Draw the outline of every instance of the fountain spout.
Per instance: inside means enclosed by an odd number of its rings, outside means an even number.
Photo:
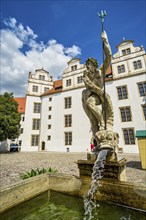
[[[109,161],[113,160],[111,161],[117,161],[118,144],[119,142],[119,135],[115,132],[112,130],[101,130],[103,131],[99,131],[95,134],[95,138],[97,145],[95,147],[94,152],[98,154],[98,152],[102,150],[102,149],[106,149],[110,150],[107,152],[109,152],[106,160],[108,161],[111,160]]]

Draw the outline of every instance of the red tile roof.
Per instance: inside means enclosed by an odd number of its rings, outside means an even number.
[[[53,87],[54,88],[50,89],[41,95],[41,96],[45,96],[51,94],[57,93],[62,91],[62,80],[58,80],[54,81]]]
[[[47,95],[61,92],[62,90],[63,85],[62,84],[62,80],[63,79],[54,81],[53,87],[54,88],[50,89],[41,95],[42,96],[47,96]],[[111,66],[109,66],[106,72],[106,76],[108,76],[112,74],[112,71]],[[109,79],[106,78],[106,81],[111,80],[111,78]]]
[[[18,97],[13,99],[18,103],[18,112],[21,113],[25,113],[26,97]]]

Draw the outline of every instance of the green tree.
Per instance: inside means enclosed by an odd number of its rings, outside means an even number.
[[[20,133],[20,124],[21,116],[19,112],[18,114],[18,103],[14,100],[13,93],[7,93],[7,92],[2,95],[0,95],[0,141],[3,141],[9,139],[14,139],[18,137]]]

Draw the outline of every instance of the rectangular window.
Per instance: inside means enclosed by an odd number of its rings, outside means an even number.
[[[40,119],[33,119],[32,126],[32,130],[39,130],[40,126]]]
[[[135,144],[135,137],[134,132],[134,128],[124,128],[123,131],[125,144],[130,145]]]
[[[31,146],[38,146],[39,142],[39,135],[32,135],[31,138]]]
[[[117,87],[118,97],[119,100],[126,99],[128,98],[127,86],[120,86],[122,87]]]
[[[49,124],[48,127],[48,129],[51,129],[51,124]]]
[[[22,140],[19,140],[19,146],[22,146]]]
[[[140,96],[146,96],[146,82],[142,82],[138,83],[139,92]]]
[[[38,92],[38,86],[33,85],[32,91],[34,92]]]
[[[44,87],[44,92],[48,91],[49,89],[49,87]]]
[[[72,145],[72,132],[65,132],[65,145]]]
[[[126,55],[131,53],[131,52],[130,48],[126,48],[128,49],[122,50],[122,55]]]
[[[50,96],[49,101],[52,101],[52,97],[51,98]]]
[[[51,140],[51,136],[49,134],[47,137],[47,140]]]
[[[65,122],[64,120],[65,124],[64,122],[65,126],[66,127],[71,127],[72,125],[72,115],[70,114],[66,115],[64,117]]]
[[[123,73],[125,72],[125,66],[123,65],[121,65],[117,67],[119,75],[121,73]]]
[[[129,107],[122,107],[121,109],[120,107],[121,118],[122,122],[132,121],[131,120],[131,108]]]
[[[51,119],[51,115],[48,115],[48,119]]]
[[[122,50],[122,55],[126,55],[126,50]]]
[[[65,109],[71,108],[72,102],[72,101],[71,97],[68,97],[64,98],[65,105]]]
[[[66,82],[66,87],[71,86],[71,79],[67,79]]]
[[[52,109],[51,105],[48,109],[50,112]]]
[[[73,71],[77,70],[77,65],[73,65],[75,66],[71,66],[71,71]]]
[[[21,128],[20,133],[23,134],[23,128]]]
[[[79,84],[83,82],[83,76],[79,76],[78,78],[77,76],[77,84]]]
[[[24,115],[22,118],[22,121],[26,120],[25,119]]]
[[[143,112],[145,121],[146,119],[146,104],[144,105],[142,105]]]
[[[41,111],[41,103],[34,103],[34,105],[33,112],[36,113],[40,113]]]
[[[142,65],[141,60],[137,60],[139,61],[135,61],[133,62],[134,70],[139,69],[143,68],[142,67]]]
[[[39,75],[39,80],[45,80],[45,76],[41,75]]]

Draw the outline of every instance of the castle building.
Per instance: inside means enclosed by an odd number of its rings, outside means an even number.
[[[40,69],[36,70],[35,74],[29,73],[28,80],[28,89],[26,97],[16,98],[16,100],[19,104],[19,111],[22,115],[21,122],[21,132],[18,141],[22,151],[48,151],[71,152],[83,152],[90,151],[91,128],[89,120],[84,111],[82,105],[82,92],[85,88],[83,80],[83,73],[86,69],[85,65],[80,63],[80,59],[74,58],[67,63],[68,65],[64,71],[61,80],[54,81],[47,71]],[[143,47],[134,47],[134,40],[123,40],[117,47],[117,53],[113,55],[111,65],[106,73],[106,91],[110,96],[112,100],[114,109],[114,129],[119,135],[119,149],[126,153],[138,153],[138,143],[135,135],[137,130],[145,130],[146,124],[146,55]]]

